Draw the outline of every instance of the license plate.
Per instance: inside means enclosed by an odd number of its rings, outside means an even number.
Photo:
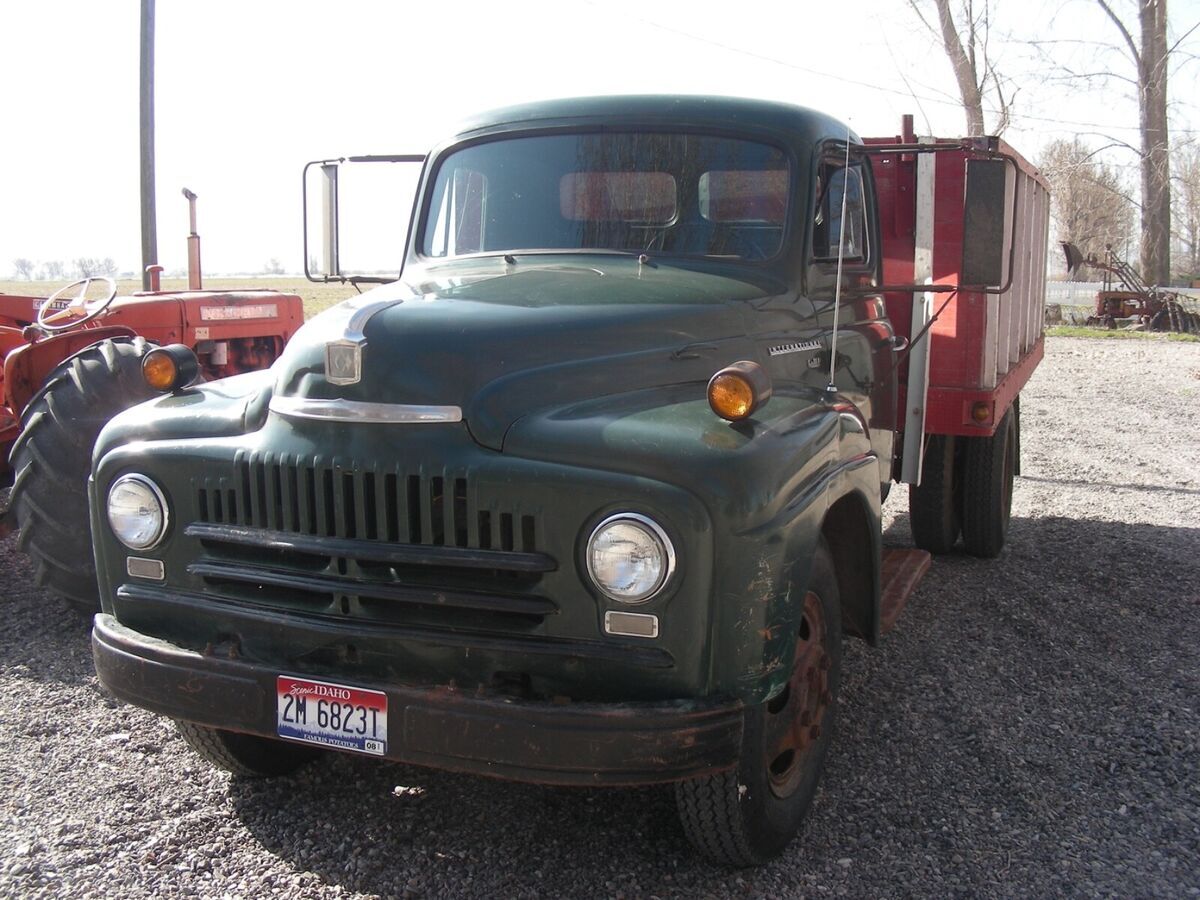
[[[387,696],[381,692],[281,675],[277,677],[277,734],[281,737],[304,742],[380,756],[385,755],[387,747]]]

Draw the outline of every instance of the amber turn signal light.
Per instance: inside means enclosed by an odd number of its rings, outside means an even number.
[[[770,399],[772,392],[770,379],[763,367],[756,362],[743,360],[724,368],[713,375],[708,384],[707,395],[710,406],[718,416],[731,421],[740,421],[746,419]]]
[[[979,424],[986,424],[992,417],[991,407],[990,403],[984,401],[980,401],[973,404],[971,411],[971,415],[974,421]]]
[[[148,386],[157,391],[166,392],[179,390],[191,384],[198,378],[200,370],[198,359],[193,351],[183,344],[174,344],[152,350],[143,358],[142,369],[143,377]]]

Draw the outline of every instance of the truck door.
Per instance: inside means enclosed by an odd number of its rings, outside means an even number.
[[[882,294],[875,290],[880,284],[880,244],[876,192],[869,163],[851,151],[847,166],[844,146],[830,145],[818,158],[811,228],[812,237],[807,277],[808,293],[828,334],[832,334],[840,255],[841,285],[838,318],[838,357],[834,378],[838,391],[860,408],[871,429],[871,444],[879,457],[881,486],[890,483],[894,435],[897,418],[897,384],[893,367],[893,330],[885,311]],[[825,387],[830,377],[828,369],[811,374],[818,387]]]

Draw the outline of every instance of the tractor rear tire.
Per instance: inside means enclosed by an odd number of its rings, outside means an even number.
[[[922,466],[921,485],[909,485],[909,504],[910,520],[915,546],[934,554],[947,554],[953,550],[961,530],[961,509],[959,480],[956,476],[956,441],[953,435],[929,435]]]
[[[254,778],[270,778],[290,774],[316,757],[320,751],[283,741],[219,729],[177,719],[176,724],[178,732],[191,749],[206,761],[235,775]]]
[[[964,546],[968,553],[979,557],[992,558],[999,555],[1005,543],[1010,516],[1014,474],[1018,466],[1016,404],[1005,414],[992,437],[965,438],[966,444],[963,461],[962,524]]]
[[[93,553],[87,490],[93,447],[102,427],[116,414],[157,394],[146,385],[141,373],[141,360],[152,346],[140,337],[103,340],[63,361],[51,373],[22,414],[22,430],[9,456],[14,478],[10,501],[19,531],[18,547],[33,560],[37,583],[67,600],[72,606],[89,615],[100,609]]]

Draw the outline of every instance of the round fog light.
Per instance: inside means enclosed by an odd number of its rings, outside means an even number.
[[[128,548],[140,551],[150,549],[159,543],[166,531],[168,520],[167,506],[162,492],[155,483],[145,476],[136,473],[119,477],[112,485],[108,494],[107,511],[108,522],[115,536]]]
[[[155,390],[163,392],[175,391],[188,386],[198,379],[200,373],[198,360],[195,353],[184,344],[172,344],[150,350],[143,359],[142,366],[143,377],[147,385]]]
[[[589,576],[606,596],[623,603],[634,604],[647,601],[660,591],[674,571],[675,563],[674,549],[665,531],[648,517],[633,513],[620,513],[606,519],[597,526],[587,543],[586,559]]]
[[[726,367],[713,375],[707,386],[707,396],[710,407],[719,417],[735,422],[745,420],[772,397],[771,381],[764,368],[757,363],[749,360],[743,360]]]

